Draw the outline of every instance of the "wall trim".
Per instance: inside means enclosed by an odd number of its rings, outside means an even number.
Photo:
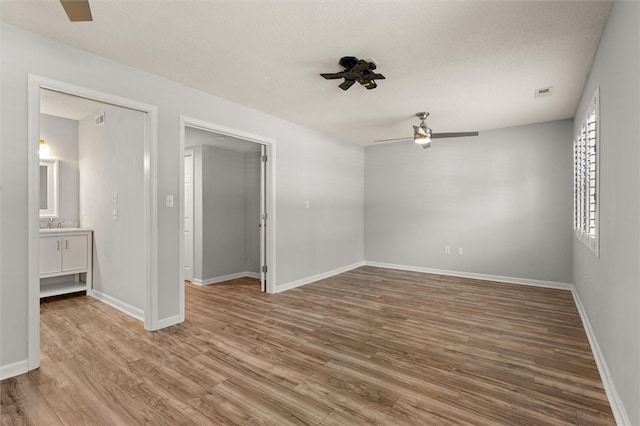
[[[329,271],[311,276],[287,283],[281,285],[277,285],[275,289],[275,293],[279,293],[301,286],[334,276],[357,268],[361,267],[365,265],[365,261],[360,261],[355,263]]]
[[[179,314],[165,318],[161,319],[158,320],[157,324],[159,329],[160,329],[175,325],[183,322],[183,320],[180,316]]]
[[[573,286],[572,293],[578,311],[580,316],[598,369],[602,383],[615,419],[617,425],[632,425],[621,399],[615,387],[614,382],[604,356],[601,350],[587,316],[586,312],[578,294],[577,289]]]
[[[366,261],[364,265],[389,269],[393,269],[416,272],[420,272],[439,275],[451,276],[491,281],[540,287],[560,289],[573,291],[573,284],[567,283],[512,277],[474,273],[458,271],[446,270],[395,264],[372,261]]]
[[[566,283],[490,275],[428,268],[393,264],[373,261],[365,261],[364,263],[368,266],[417,272],[429,273],[433,274],[477,279],[515,284],[550,288],[567,290],[571,292],[578,311],[590,345],[593,356],[597,366],[602,383],[615,419],[618,425],[630,425],[631,423],[622,401],[615,387],[614,382],[603,354],[600,348],[595,335],[588,319],[586,311],[580,300],[577,290],[573,284]]]
[[[28,359],[25,359],[11,364],[0,366],[0,380],[3,380],[29,372],[28,364],[29,365]]]
[[[144,309],[137,308],[118,299],[99,291],[94,288],[91,293],[91,297],[92,297],[136,319],[144,322],[145,318]]]
[[[194,278],[191,282],[195,285],[202,286],[210,285],[218,283],[235,279],[243,278],[247,277],[260,279],[260,274],[253,272],[246,271],[220,276],[211,278],[203,279],[198,279]]]

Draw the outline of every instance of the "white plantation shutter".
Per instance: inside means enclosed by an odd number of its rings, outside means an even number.
[[[599,154],[599,90],[597,90],[587,111],[586,116],[574,141],[573,147],[574,165],[574,227],[577,237],[598,256],[599,254],[598,242],[599,238],[598,174]]]

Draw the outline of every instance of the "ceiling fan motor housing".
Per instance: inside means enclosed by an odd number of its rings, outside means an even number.
[[[351,86],[357,82],[368,90],[374,89],[378,86],[374,79],[385,79],[385,77],[381,74],[373,72],[377,67],[375,63],[372,60],[371,62],[351,56],[345,56],[340,59],[339,63],[344,69],[343,71],[336,73],[324,73],[319,74],[326,79],[338,79],[343,78],[345,81],[338,86],[343,90],[348,90]]]

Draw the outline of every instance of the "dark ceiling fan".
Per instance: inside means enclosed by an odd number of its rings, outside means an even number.
[[[70,21],[75,22],[82,22],[93,21],[90,6],[88,0],[59,0],[64,9]]]
[[[376,65],[373,60],[368,61],[349,56],[340,58],[339,63],[346,70],[335,73],[321,73],[320,75],[326,79],[339,79],[344,78],[344,81],[338,87],[345,91],[357,82],[368,90],[375,89],[377,86],[375,79],[385,79],[385,77],[381,74],[374,72]]]
[[[443,133],[433,133],[431,129],[426,124],[426,120],[429,115],[429,112],[419,112],[415,115],[421,120],[419,126],[412,126],[414,130],[414,133],[412,137],[398,138],[393,139],[377,140],[373,141],[376,143],[383,142],[389,142],[412,141],[420,145],[425,149],[430,147],[432,139],[441,138],[463,137],[472,136],[478,136],[480,132],[465,132]]]

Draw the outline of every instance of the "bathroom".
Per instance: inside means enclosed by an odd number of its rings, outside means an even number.
[[[140,320],[144,320],[145,292],[145,236],[144,217],[145,187],[144,146],[146,127],[145,113],[51,90],[42,89],[40,100],[40,298],[74,293],[90,295]]]

